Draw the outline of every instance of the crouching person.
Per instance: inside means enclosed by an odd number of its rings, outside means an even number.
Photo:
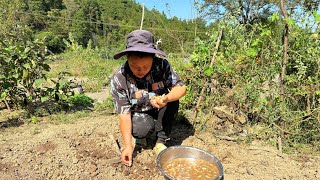
[[[149,32],[144,30],[136,30],[128,34],[127,39],[127,44],[126,49],[115,55],[114,58],[118,59],[123,56],[126,56],[127,60],[123,65],[116,70],[111,79],[111,89],[116,111],[119,115],[120,119],[120,129],[124,144],[124,148],[121,157],[123,163],[130,167],[132,163],[132,156],[135,145],[146,145],[146,137],[152,133],[156,133],[157,139],[154,149],[156,155],[166,148],[165,144],[168,139],[171,132],[173,120],[176,118],[179,106],[179,99],[185,95],[186,91],[186,87],[176,72],[171,67],[167,59],[159,58],[156,54],[164,57],[168,56],[165,53],[155,47],[153,35]],[[133,144],[132,137],[135,139],[135,144]]]

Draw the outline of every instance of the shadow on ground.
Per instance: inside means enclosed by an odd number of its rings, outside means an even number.
[[[19,118],[11,118],[5,121],[1,122],[0,123],[0,129],[5,128],[14,127],[18,127],[24,124],[24,122]]]
[[[168,146],[181,145],[183,141],[189,137],[189,136],[193,136],[195,134],[195,130],[193,126],[189,123],[189,121],[186,117],[179,115],[176,122],[174,123],[170,137],[171,140],[168,142],[167,143]]]

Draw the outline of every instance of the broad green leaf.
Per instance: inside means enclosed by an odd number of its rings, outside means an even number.
[[[314,18],[318,23],[320,23],[320,14],[316,13],[318,12],[316,11],[313,12]]]
[[[193,65],[189,62],[185,64],[184,63],[184,68],[189,69],[190,67],[191,69]]]
[[[248,48],[250,49],[246,50],[246,54],[249,56],[254,57],[258,54],[257,53],[256,49],[252,48]]]
[[[31,60],[32,66],[32,67],[36,67],[36,64],[34,60]]]
[[[59,94],[61,95],[59,96],[61,100],[67,100],[69,98],[65,95],[63,94]]]
[[[29,46],[28,48],[27,46],[24,51],[26,53],[28,53],[30,50]]]
[[[38,117],[32,116],[31,118],[31,122],[34,123],[40,122],[39,121]]]
[[[12,59],[13,58],[4,58],[4,60],[6,63],[10,63]]]
[[[21,78],[25,79],[28,78],[29,73],[27,72],[29,71],[23,70],[23,77]]]
[[[6,76],[1,74],[0,77],[0,79],[5,79],[6,77]]]
[[[252,44],[252,46],[258,46],[261,41],[260,39],[255,39]]]
[[[212,67],[209,68],[204,71],[204,73],[205,75],[210,77],[213,73],[214,71]]]
[[[288,18],[288,25],[290,26],[294,25],[294,20],[292,18]]]
[[[41,102],[45,102],[45,101],[49,100],[49,96],[44,96],[40,98]]]
[[[19,74],[15,74],[11,76],[15,78],[17,79],[19,76]]]
[[[1,100],[3,100],[7,97],[7,93],[6,92],[2,92],[0,98],[1,96]]]
[[[270,36],[271,34],[271,30],[269,29],[265,30],[259,35],[264,36]]]
[[[30,69],[31,67],[29,63],[27,63],[22,66],[26,68],[26,69]]]
[[[41,86],[43,80],[41,79],[36,79],[34,82],[34,83],[37,88]]]
[[[279,13],[273,13],[271,17],[270,18],[271,21],[273,22],[280,19],[279,15],[277,14]]]

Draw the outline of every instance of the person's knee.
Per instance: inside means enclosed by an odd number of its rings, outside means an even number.
[[[132,119],[132,135],[137,138],[144,138],[154,129],[154,125],[152,117],[146,116],[142,118],[141,115],[139,118],[139,116],[137,117],[133,116]]]
[[[134,137],[139,138],[145,138],[149,133],[152,129],[151,127],[147,126],[136,126],[138,127],[133,127],[133,133],[132,133]]]

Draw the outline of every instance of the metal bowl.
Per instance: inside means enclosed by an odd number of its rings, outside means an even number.
[[[174,178],[165,172],[163,168],[162,168],[165,163],[171,160],[178,158],[189,158],[200,159],[205,160],[217,166],[219,170],[219,176],[214,179],[217,180],[223,180],[223,168],[221,162],[213,155],[205,151],[204,150],[189,146],[171,146],[159,153],[157,157],[156,163],[158,168],[160,171],[167,179],[174,180]]]

